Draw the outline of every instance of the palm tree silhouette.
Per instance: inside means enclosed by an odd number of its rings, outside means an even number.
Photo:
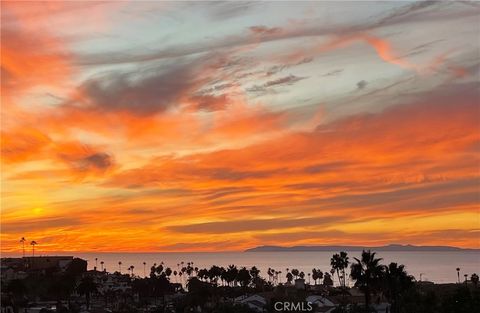
[[[364,249],[361,256],[361,259],[355,258],[356,263],[353,263],[351,267],[351,277],[356,281],[354,285],[364,292],[365,300],[365,306],[368,311],[370,302],[370,295],[372,291],[375,291],[379,284],[384,271],[384,266],[380,265],[381,258],[375,258],[376,253],[369,250],[365,251]]]
[[[22,256],[25,257],[25,244],[26,240],[25,237],[23,237],[20,239],[20,243],[22,243]]]
[[[35,245],[37,245],[37,242],[35,241],[31,241],[30,244],[32,247],[32,255],[34,258],[35,254]]]
[[[119,268],[119,272],[121,275],[121,268],[122,262],[120,261],[118,262]]]
[[[346,284],[346,279],[345,270],[348,266],[349,262],[349,259],[346,252],[342,251],[341,250],[340,254],[334,254],[331,259],[332,273],[336,272],[341,287],[345,288]]]
[[[146,275],[146,263],[144,260],[143,264],[144,278]]]
[[[391,304],[391,312],[396,313],[400,312],[400,306],[402,303],[401,298],[408,289],[413,286],[413,277],[406,272],[404,265],[400,265],[392,262],[385,269],[385,289],[384,294]]]
[[[103,269],[104,263],[104,261],[102,261],[100,262],[101,266],[101,270],[103,273],[104,267]]]
[[[134,267],[132,264],[131,269],[131,275],[134,276]]]
[[[96,256],[95,261],[95,270],[97,270],[98,266],[98,259]]]
[[[471,276],[471,281],[474,285],[476,287],[479,281],[479,276],[475,273],[474,272]]]
[[[460,269],[458,266],[456,269],[457,273],[458,283],[460,283],[460,276],[459,275]]]

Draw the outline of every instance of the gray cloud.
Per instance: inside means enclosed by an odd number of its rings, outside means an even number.
[[[367,86],[368,82],[364,80],[360,80],[362,81],[357,82],[357,89],[361,90],[365,88]]]
[[[172,64],[150,72],[142,73],[112,73],[106,76],[89,80],[82,85],[81,89],[87,96],[87,100],[89,105],[99,109],[110,111],[120,111],[125,110],[140,115],[145,115],[165,111],[169,108],[177,103],[183,96],[194,88],[195,84],[193,72],[196,64],[186,63],[181,64]]]
[[[98,171],[102,172],[110,168],[114,165],[113,157],[107,153],[101,152],[90,152],[90,153],[78,155],[72,154],[60,153],[59,157],[68,164],[74,170],[80,172]]]
[[[344,69],[336,69],[338,70],[334,70],[329,72],[322,75],[322,77],[336,76],[338,75],[344,71]]]
[[[278,73],[283,71],[284,70],[295,66],[312,62],[314,59],[310,57],[305,57],[305,58],[299,61],[299,62],[284,64],[276,65],[269,68],[265,74],[267,76],[271,76]]]
[[[251,87],[247,88],[247,91],[254,93],[267,94],[265,93],[274,92],[270,89],[274,87],[285,86],[290,86],[298,82],[307,78],[308,77],[300,77],[293,75],[290,75],[283,77],[273,80],[268,81],[261,85],[255,85]]]
[[[259,2],[245,1],[216,1],[214,2],[201,3],[200,5],[207,5],[210,16],[217,20],[224,20],[234,18],[245,14],[256,6],[263,5]]]
[[[270,87],[280,85],[291,85],[301,80],[306,79],[306,77],[299,77],[294,75],[291,75],[284,77],[274,80],[268,81],[262,86],[266,87]]]
[[[210,112],[224,110],[227,106],[229,102],[229,100],[226,94],[222,94],[220,95],[200,95],[192,97],[191,100],[195,103],[195,107],[193,107],[197,110],[210,111]]]

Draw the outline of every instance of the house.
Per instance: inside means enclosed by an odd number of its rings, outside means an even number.
[[[12,280],[19,279],[25,279],[28,275],[26,272],[22,271],[17,271],[12,268],[5,268],[2,266],[0,271],[1,273],[1,281],[4,282],[8,282]]]
[[[73,256],[37,256],[33,257],[24,257],[25,266],[30,270],[41,270],[54,269],[65,270],[69,264],[73,261]]]
[[[338,305],[337,301],[335,299],[320,295],[311,295],[306,298],[306,301],[312,304],[315,309],[315,312],[322,312],[329,313],[333,311]]]
[[[126,291],[131,289],[130,281],[129,280],[128,276],[119,274],[115,273],[117,274],[108,274],[99,279],[98,278],[99,286],[98,291],[102,294],[103,294],[108,291],[112,291],[116,292],[117,291],[126,292]],[[97,272],[100,273],[102,272]]]
[[[385,302],[381,302],[381,303],[374,304],[373,307],[376,313],[386,313],[391,312],[390,305],[390,304]]]
[[[26,269],[25,268],[25,262],[24,258],[1,258],[1,265],[2,269],[7,268],[11,268],[17,271]]]
[[[247,297],[239,297],[235,299],[235,303],[240,303],[248,306],[249,308],[258,312],[264,312],[267,304],[267,299],[259,294],[255,294]]]

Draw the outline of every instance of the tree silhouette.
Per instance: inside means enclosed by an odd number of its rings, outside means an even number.
[[[332,267],[332,271],[337,273],[338,280],[341,287],[345,288],[346,284],[346,278],[345,271],[348,267],[349,263],[349,259],[347,255],[347,252],[341,251],[340,254],[334,254],[331,259],[330,263]]]
[[[460,268],[458,267],[456,268],[457,274],[458,283],[460,283],[460,273],[459,275],[460,271]]]
[[[312,277],[315,283],[315,285],[317,284],[317,280],[321,280],[323,277],[323,271],[322,273],[321,269],[314,269],[316,268],[312,269]]]
[[[252,278],[249,271],[244,267],[243,267],[238,271],[237,278],[237,279],[244,290],[244,293],[246,293],[247,286],[250,284]]]
[[[169,278],[171,276],[172,272],[171,268],[167,267],[165,270],[165,275]]]
[[[84,276],[77,287],[77,290],[80,295],[85,295],[87,309],[91,308],[90,307],[90,298],[92,293],[97,292],[97,286],[96,284],[90,276]]]
[[[475,273],[474,272],[471,276],[471,278],[470,278],[472,283],[473,283],[475,287],[478,285],[479,280],[479,276]]]
[[[405,270],[404,265],[400,265],[392,262],[385,269],[384,282],[385,286],[384,294],[391,304],[391,312],[396,313],[400,312],[401,300],[403,295],[409,291],[413,286],[413,277],[409,275]]]
[[[257,267],[253,266],[250,270],[250,274],[254,280],[256,278],[259,276],[260,271]]]
[[[333,286],[333,281],[331,277],[331,274],[327,272],[326,271],[323,275],[323,285],[328,286]]]
[[[297,279],[299,274],[299,270],[297,269],[292,269],[292,270],[291,272],[295,279]]]
[[[232,284],[234,287],[236,284],[236,279],[238,274],[238,270],[236,266],[234,265],[229,265],[227,269],[227,273],[226,277],[228,285]]]
[[[23,237],[20,239],[20,243],[22,243],[22,256],[25,257],[25,244],[26,240],[25,237]]]
[[[365,298],[365,306],[368,311],[370,302],[370,296],[372,292],[376,291],[379,285],[384,271],[384,266],[380,265],[381,258],[375,258],[376,253],[369,250],[365,251],[364,249],[361,256],[361,259],[355,258],[356,263],[353,263],[351,267],[351,277],[356,281],[355,286],[359,288],[364,294]]]
[[[38,243],[35,241],[31,241],[30,244],[32,247],[32,256],[35,256],[35,247]]]
[[[293,274],[291,272],[287,272],[286,276],[287,282],[288,283],[290,284],[292,282],[293,278]]]

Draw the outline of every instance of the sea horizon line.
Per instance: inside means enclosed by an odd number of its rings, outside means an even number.
[[[331,252],[341,250],[346,250],[352,252],[358,252],[364,250],[371,250],[381,252],[444,252],[466,251],[479,252],[480,248],[451,246],[449,245],[423,245],[401,244],[388,244],[377,246],[349,245],[297,245],[289,246],[267,245],[261,245],[250,248],[239,250],[225,250],[189,251],[162,250],[154,251],[137,251],[127,250],[123,251],[93,250],[60,250],[38,251],[36,256],[52,255],[56,253],[83,254],[107,253],[110,254],[156,254],[160,253],[171,254],[202,254],[225,253],[246,253],[269,252]],[[22,251],[0,251],[0,255],[21,255]],[[26,253],[26,257],[31,256]]]

